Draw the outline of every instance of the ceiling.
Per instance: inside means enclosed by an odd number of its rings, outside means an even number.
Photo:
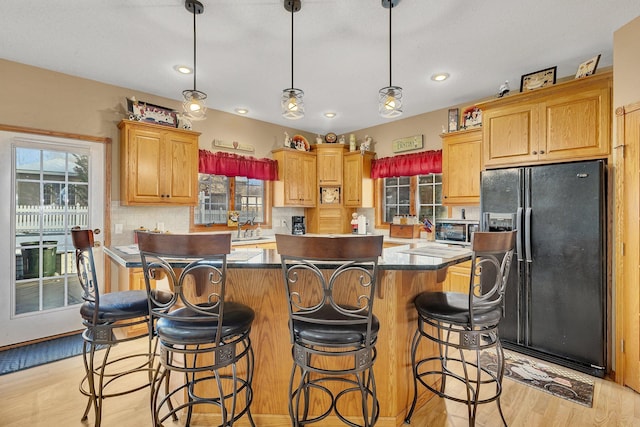
[[[305,91],[306,117],[292,122],[281,117],[279,102],[282,90],[291,86],[291,15],[284,9],[283,0],[202,0],[206,9],[197,18],[197,89],[208,93],[207,107],[235,114],[236,107],[248,108],[247,117],[319,134],[353,131],[388,122],[377,114],[377,90],[389,85],[388,9],[383,8],[380,0],[302,0],[302,10],[295,14],[294,86]],[[640,0],[540,0],[532,1],[494,0],[475,1],[455,0],[402,0],[393,10],[392,84],[404,88],[404,118],[496,95],[500,85],[507,79],[512,91],[519,91],[521,75],[555,66],[559,77],[574,75],[580,63],[601,53],[599,68],[612,65],[613,32],[640,14]],[[27,64],[177,100],[184,89],[193,89],[193,76],[178,74],[175,65],[193,65],[193,17],[185,8],[183,0],[3,0],[0,9],[0,58]],[[430,80],[432,74],[447,72],[452,77],[441,83]],[[323,116],[328,110],[337,113],[333,120]]]

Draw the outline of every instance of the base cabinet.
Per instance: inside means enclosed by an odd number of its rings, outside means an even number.
[[[458,292],[468,294],[469,288],[471,269],[471,261],[466,261],[466,262],[454,265],[448,268],[446,277],[443,288],[447,291],[454,292]]]
[[[197,204],[198,140],[199,133],[153,124],[123,120],[119,125],[120,135],[121,205],[193,205]]]

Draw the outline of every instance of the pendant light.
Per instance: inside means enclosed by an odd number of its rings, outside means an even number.
[[[301,9],[301,0],[284,0],[284,8],[291,13],[291,87],[283,90],[281,98],[281,102],[282,116],[287,119],[296,120],[304,117],[304,103],[303,99],[304,93],[301,89],[294,88],[294,13]]]
[[[184,98],[183,105],[183,111],[185,116],[192,120],[202,120],[206,118],[206,108],[204,100],[208,97],[205,93],[196,89],[196,15],[202,14],[204,10],[203,4],[197,0],[186,0],[185,5],[186,9],[193,15],[193,89],[184,90],[182,94]]]
[[[399,116],[403,113],[402,106],[402,87],[392,85],[392,9],[397,6],[400,0],[382,0],[382,6],[389,9],[389,86],[379,90],[378,98],[379,104],[379,114],[385,118],[394,118]]]

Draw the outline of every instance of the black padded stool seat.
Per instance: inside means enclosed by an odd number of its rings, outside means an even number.
[[[379,320],[372,313],[377,277],[378,259],[382,252],[382,236],[325,237],[284,235],[277,234],[276,238],[277,248],[281,258],[283,277],[287,297],[293,362],[289,385],[289,413],[294,427],[320,422],[334,412],[338,420],[350,426],[374,426],[378,418],[379,410],[373,367],[377,354],[375,346],[380,328]]]
[[[427,316],[438,321],[450,323],[467,324],[471,323],[469,305],[469,297],[467,294],[452,292],[426,292],[418,295],[414,300],[414,304],[418,312],[422,316]],[[478,324],[495,324],[499,322],[502,317],[502,310],[500,306],[491,308],[479,309],[473,312],[473,323]]]
[[[330,345],[335,344],[357,344],[365,341],[367,334],[367,325],[360,323],[348,323],[348,317],[327,306],[325,306],[317,312],[309,315],[308,317],[313,318],[315,322],[308,322],[300,320],[293,320],[293,332],[295,336],[301,339],[320,344]],[[375,343],[380,326],[378,318],[373,315],[371,325],[371,344]],[[336,321],[337,319],[343,323],[327,323],[327,321]]]
[[[196,406],[209,416],[218,419],[210,425],[227,426],[237,425],[239,419],[246,415],[249,426],[256,427],[250,410],[253,399],[253,383],[254,355],[249,333],[256,314],[253,309],[239,302],[227,300],[227,256],[231,251],[231,233],[166,234],[137,232],[138,241],[152,318],[156,319],[155,328],[160,348],[160,362],[155,372],[155,381],[150,401],[152,426],[161,426],[169,417],[176,421],[179,415],[186,414],[181,425],[189,426]],[[166,277],[173,292],[170,302],[157,301],[152,285],[152,278]],[[174,372],[180,374],[177,379],[170,376]]]
[[[172,312],[166,317],[160,318],[156,325],[157,334],[161,337],[161,340],[175,344],[199,344],[211,342],[217,332],[218,320],[209,317],[197,322],[190,322],[184,321],[185,318],[196,318],[201,317],[198,313],[188,308],[181,308]],[[255,316],[254,310],[243,304],[232,302],[226,302],[224,309],[225,310],[222,331],[223,339],[234,335],[247,333],[250,329]],[[180,317],[182,320],[175,320]]]
[[[137,290],[133,291],[125,291],[102,294],[100,298],[100,303],[97,317],[100,322],[113,322],[140,316],[148,316],[149,312],[147,293],[143,290]],[[94,301],[85,301],[80,308],[80,312],[83,319],[88,320],[92,320],[94,315],[95,305]],[[165,303],[171,300],[171,293],[160,291],[153,291],[157,294],[156,299]]]
[[[411,344],[411,351],[414,397],[404,422],[409,423],[417,404],[419,383],[440,397],[467,404],[469,426],[474,427],[478,404],[496,401],[502,422],[507,425],[500,403],[504,365],[504,355],[499,336],[499,324],[504,312],[504,296],[518,231],[504,232],[477,232],[472,235],[472,262],[468,293],[431,291],[421,293],[413,300],[418,316],[418,325]],[[418,360],[418,349],[423,338],[436,343],[438,350],[437,356],[430,353]],[[482,366],[480,355],[484,351],[496,352],[496,369]],[[463,386],[457,390],[446,387],[450,381],[460,382]]]

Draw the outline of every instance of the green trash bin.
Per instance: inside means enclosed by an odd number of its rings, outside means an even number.
[[[39,245],[39,242],[21,242],[22,249],[23,269],[23,278],[39,278],[39,269],[40,247],[35,247],[28,248],[25,246],[35,246]],[[43,241],[45,246],[54,245],[51,247],[42,247],[43,257],[43,277],[55,276],[56,262],[57,241]]]

